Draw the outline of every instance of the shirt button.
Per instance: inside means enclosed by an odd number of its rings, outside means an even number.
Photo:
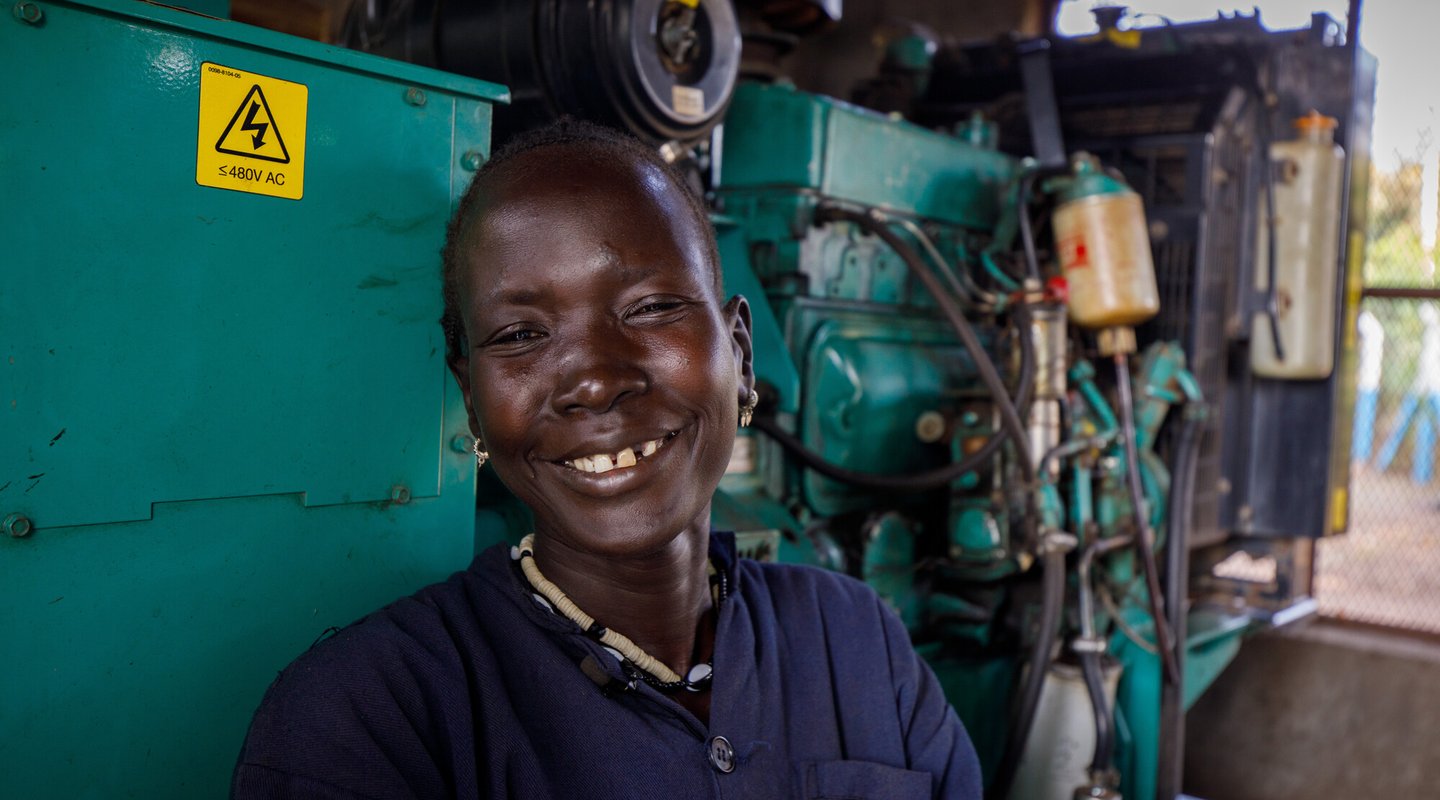
[[[708,747],[708,757],[711,764],[717,771],[727,774],[733,772],[735,765],[733,748],[728,740],[721,736],[715,736],[710,741]]]

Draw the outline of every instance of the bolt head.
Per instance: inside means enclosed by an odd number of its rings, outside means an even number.
[[[408,504],[411,499],[411,493],[407,486],[397,484],[391,488],[390,499],[393,504],[400,505]]]
[[[924,443],[937,443],[944,437],[947,425],[944,416],[937,411],[928,410],[919,415],[915,424],[915,433],[918,440]]]
[[[29,536],[33,531],[33,523],[24,515],[17,513],[12,513],[5,517],[3,524],[3,528],[8,535],[14,538],[23,538]]]
[[[463,155],[461,162],[464,169],[473,172],[478,170],[485,160],[483,154],[477,150],[470,150]]]
[[[22,21],[33,25],[37,25],[43,21],[44,15],[43,11],[36,3],[20,2],[15,4],[12,11],[15,17]]]
[[[417,107],[425,105],[428,99],[426,93],[422,90],[416,87],[408,87],[405,93],[405,101],[410,104]]]

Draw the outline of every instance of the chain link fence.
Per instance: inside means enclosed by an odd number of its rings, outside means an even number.
[[[1359,319],[1359,369],[1352,451],[1351,520],[1349,533],[1318,543],[1315,594],[1322,613],[1336,617],[1440,633],[1440,484],[1436,467],[1440,422],[1440,288],[1436,281],[1437,159],[1428,156],[1431,137],[1423,133],[1416,157],[1402,161],[1395,171],[1373,170],[1370,185],[1369,242],[1364,274],[1366,290]]]

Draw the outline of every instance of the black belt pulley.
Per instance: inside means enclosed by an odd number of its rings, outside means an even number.
[[[495,110],[496,141],[567,114],[628,130],[654,142],[699,140],[720,120],[732,94],[738,71],[741,43],[735,12],[729,0],[401,0],[387,3],[374,0],[354,4],[342,37],[348,46],[506,85],[513,92],[513,106]]]

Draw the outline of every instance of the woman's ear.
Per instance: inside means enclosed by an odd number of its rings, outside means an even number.
[[[749,305],[743,296],[737,294],[728,301],[725,307],[725,316],[730,328],[732,343],[737,369],[737,376],[739,380],[739,398],[743,403],[755,385],[755,374],[753,364],[753,348],[751,332],[752,320]]]
[[[481,439],[481,431],[474,409],[468,357],[453,355],[447,359],[447,366],[455,379],[461,391],[468,419],[468,425],[472,435],[477,439]]]

